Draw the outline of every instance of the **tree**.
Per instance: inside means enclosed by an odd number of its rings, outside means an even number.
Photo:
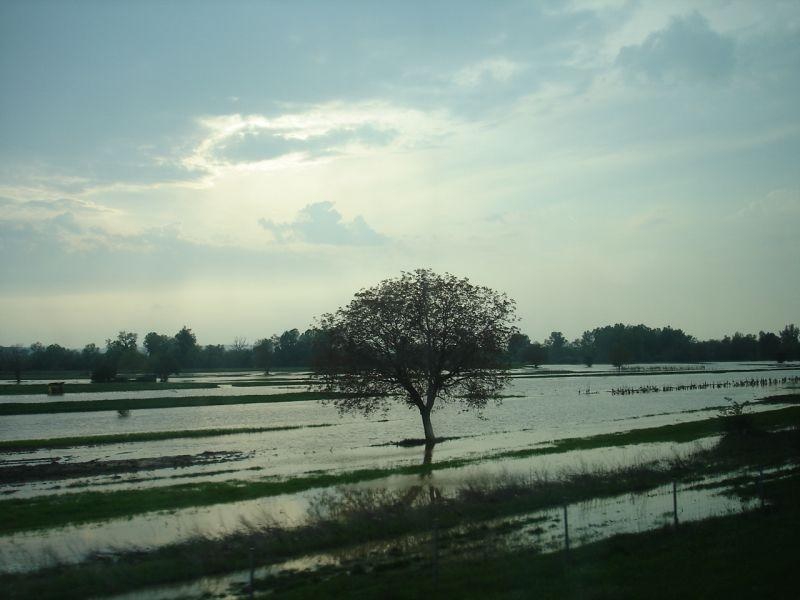
[[[252,348],[254,361],[257,367],[262,368],[265,374],[269,374],[269,370],[271,366],[274,352],[274,346],[272,340],[268,338],[263,338],[255,343]]]
[[[177,357],[180,366],[184,367],[191,364],[198,349],[196,337],[192,330],[188,328],[184,325],[178,333],[174,337],[174,341],[176,345]]]
[[[567,340],[561,332],[557,331],[553,331],[545,342],[546,348],[547,346],[549,358],[551,363],[553,362],[558,363],[564,361],[564,351],[567,344]]]
[[[759,357],[763,360],[774,360],[780,363],[784,362],[785,358],[784,346],[780,337],[776,333],[760,331],[758,338]]]
[[[151,357],[167,349],[171,340],[168,335],[159,334],[156,332],[150,332],[144,336],[143,345],[149,357]]]
[[[103,380],[113,379],[119,371],[135,371],[142,367],[144,363],[144,358],[138,351],[137,343],[138,335],[132,332],[120,331],[116,339],[106,339],[106,350],[103,361],[104,363],[108,363],[99,373]],[[109,374],[113,371],[113,375]]]
[[[2,354],[3,370],[7,370],[12,372],[17,383],[20,384],[22,372],[27,366],[28,358],[26,351],[20,344],[2,349]]]
[[[793,324],[788,324],[780,333],[780,338],[784,356],[788,360],[794,360],[800,358],[800,331],[797,326]]]
[[[508,346],[508,359],[513,364],[522,364],[526,362],[526,354],[531,344],[529,336],[521,333],[515,333],[510,336]]]
[[[92,372],[102,360],[102,355],[97,345],[93,343],[90,343],[85,345],[81,353],[81,359],[82,369]]]
[[[531,364],[537,369],[541,363],[542,364],[548,360],[548,349],[537,341],[528,345],[524,352],[523,357],[525,364]]]
[[[366,414],[386,407],[389,402],[398,400],[408,407],[420,411],[427,447],[431,449],[436,440],[431,420],[431,412],[437,402],[460,402],[471,408],[483,408],[490,398],[495,398],[508,381],[507,364],[504,358],[510,336],[515,332],[515,303],[505,295],[448,274],[440,275],[426,269],[418,269],[359,292],[348,305],[321,317],[313,364],[318,390],[337,395],[333,401],[340,412],[362,412]]]
[[[620,371],[624,365],[630,361],[630,353],[627,347],[621,342],[616,342],[611,348],[609,352],[609,359],[612,365]]]

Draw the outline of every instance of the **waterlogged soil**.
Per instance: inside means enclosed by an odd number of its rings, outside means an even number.
[[[203,465],[217,465],[221,463],[239,460],[247,457],[244,453],[232,451],[206,451],[195,455],[163,456],[137,459],[99,460],[76,462],[65,461],[62,457],[54,457],[42,462],[34,462],[22,460],[17,465],[0,467],[0,484],[3,484],[93,476],[106,475],[163,469],[181,469],[192,466]]]
[[[18,533],[0,537],[0,565],[7,565],[7,570],[38,568],[54,562],[79,562],[93,553],[117,552],[140,548],[150,549],[202,536],[215,538],[236,533],[246,526],[260,527],[266,525],[290,528],[305,524],[312,500],[319,495],[320,489],[313,489],[295,494],[285,494],[245,501],[175,510],[168,513],[154,512],[97,523],[69,526],[50,530]],[[393,492],[424,488],[434,489],[443,496],[452,495],[467,482],[479,483],[503,477],[529,476],[533,474],[542,479],[555,479],[578,467],[588,472],[653,462],[695,452],[712,446],[719,438],[711,437],[699,442],[680,444],[665,443],[640,445],[629,447],[613,447],[510,460],[492,460],[460,467],[437,470],[425,475],[394,475],[339,487],[354,490],[383,489]],[[142,485],[130,481],[128,486],[134,489]],[[40,557],[36,563],[30,561],[31,556]],[[231,479],[229,474],[222,479]]]
[[[14,440],[211,428],[300,426],[334,424],[329,427],[182,439],[169,439],[0,454],[0,492],[18,498],[74,491],[122,490],[179,483],[297,476],[419,464],[422,459],[422,448],[395,445],[403,440],[418,438],[421,431],[419,415],[396,403],[378,416],[338,415],[333,406],[311,401],[136,410],[123,418],[112,412],[19,415],[0,418],[0,440]],[[596,377],[525,377],[534,370],[520,370],[505,392],[509,396],[499,405],[490,404],[481,414],[446,405],[433,414],[435,433],[450,439],[435,448],[434,460],[469,459],[482,463],[434,472],[427,481],[447,493],[466,479],[505,472],[519,475],[529,472],[556,473],[577,461],[588,466],[616,466],[688,452],[697,446],[651,445],[512,460],[490,460],[498,452],[525,450],[557,440],[691,421],[716,416],[721,406],[794,391],[780,387],[707,389],[624,396],[612,395],[610,390],[622,383],[629,386],[699,383],[752,377],[746,374],[700,372],[665,375],[658,372],[620,376],[589,369]],[[55,559],[73,563],[93,552],[135,547],[155,547],[199,535],[224,535],[242,526],[242,520],[275,519],[286,525],[300,522],[313,491],[293,495],[137,516],[106,522],[0,537],[0,563],[3,569],[29,569]],[[222,388],[234,394],[280,390],[281,386],[232,386],[210,390],[174,390],[175,394],[219,395]],[[397,489],[420,484],[417,476],[396,476],[357,485]],[[280,378],[292,379],[291,391],[299,391],[306,375],[301,373]],[[221,376],[232,383],[235,374],[194,376],[203,382]],[[753,405],[750,410],[771,410],[777,406]],[[780,375],[800,375],[800,368]]]
[[[443,562],[491,556],[497,553],[533,549],[543,553],[564,551],[568,543],[573,548],[624,533],[637,533],[702,519],[752,510],[760,505],[757,499],[742,499],[732,492],[731,481],[740,478],[743,472],[734,472],[692,484],[660,486],[643,493],[622,495],[583,502],[486,521],[466,523],[452,528],[439,528],[433,509],[427,530],[401,536],[304,556],[261,566],[254,570],[255,587],[260,592],[278,593],[297,579],[307,582],[311,578],[326,578],[337,572],[362,572],[392,570],[413,565],[430,566]],[[183,598],[247,598],[250,571],[237,571],[220,577],[206,577],[187,584],[157,586],[113,597],[117,600]],[[270,562],[270,557],[254,556],[255,564]],[[770,476],[781,476],[779,471]]]

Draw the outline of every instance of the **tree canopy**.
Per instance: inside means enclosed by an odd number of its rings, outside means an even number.
[[[495,398],[507,382],[506,353],[510,337],[516,332],[515,303],[505,295],[448,274],[440,275],[426,269],[418,269],[359,292],[348,305],[321,317],[314,364],[317,386],[324,391],[336,394],[334,402],[340,411],[370,413],[398,400],[420,411],[427,443],[436,442],[429,414],[438,401],[464,403],[467,407],[482,408],[490,398]]]

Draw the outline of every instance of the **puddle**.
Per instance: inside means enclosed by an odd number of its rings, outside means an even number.
[[[673,487],[671,483],[640,494],[626,494],[614,497],[570,504],[562,507],[478,523],[435,532],[431,531],[347,548],[334,552],[313,554],[255,569],[254,577],[257,582],[276,577],[330,568],[370,570],[381,568],[392,568],[392,564],[413,562],[432,563],[434,552],[438,560],[445,561],[470,556],[486,556],[498,550],[511,551],[532,548],[544,553],[564,551],[568,532],[569,547],[573,548],[619,534],[642,532],[674,525],[676,515],[679,524],[712,517],[752,510],[761,505],[758,500],[742,500],[729,493],[729,480],[745,472],[734,472],[701,481],[702,489],[694,488],[699,482]],[[113,597],[117,600],[183,598],[242,598],[249,580],[250,571],[238,571],[224,576],[203,578],[187,584],[155,587]],[[780,471],[773,471],[772,476],[780,475]]]
[[[242,527],[243,521],[258,522],[266,517],[280,526],[294,526],[303,523],[311,498],[319,493],[320,489],[312,489],[298,494],[277,496],[245,501],[146,514],[98,523],[63,527],[35,532],[24,532],[0,537],[0,571],[30,570],[58,562],[75,563],[92,554],[140,547],[153,548],[182,541],[198,536],[216,537],[231,533]],[[452,494],[466,482],[501,476],[528,476],[533,473],[542,477],[556,478],[565,471],[609,469],[672,458],[712,446],[718,438],[707,438],[701,441],[683,444],[666,443],[574,451],[554,455],[493,461],[433,472],[427,475],[396,475],[344,486],[357,489],[379,488],[395,492],[420,485],[433,486],[446,496]],[[230,479],[230,474],[222,474],[220,479]]]

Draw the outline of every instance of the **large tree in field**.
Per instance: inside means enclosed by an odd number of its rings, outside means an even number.
[[[389,402],[400,401],[421,414],[426,442],[430,447],[436,441],[430,415],[437,402],[459,402],[471,408],[483,408],[489,399],[495,398],[508,381],[505,358],[510,336],[515,332],[515,303],[505,295],[449,274],[439,275],[425,268],[380,282],[374,287],[359,291],[348,305],[321,318],[314,359],[314,367],[317,385],[322,391],[336,394],[334,403],[341,412],[362,412],[367,414],[385,407]]]

